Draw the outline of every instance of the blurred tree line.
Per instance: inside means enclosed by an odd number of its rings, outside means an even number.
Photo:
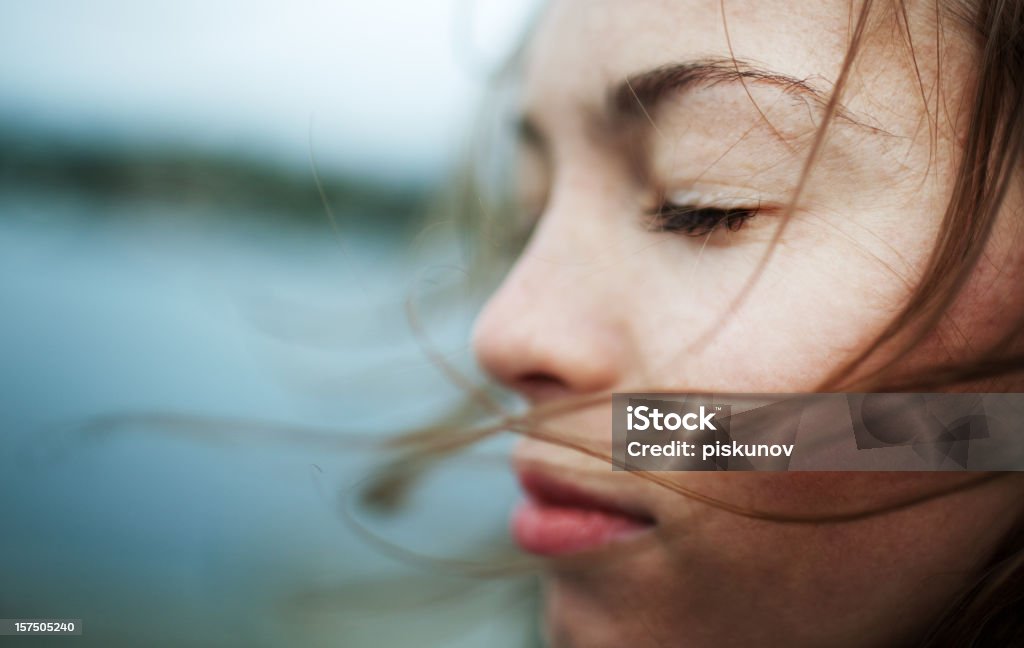
[[[434,186],[395,179],[391,181],[377,177],[348,175],[320,170],[292,168],[254,157],[178,147],[95,141],[77,141],[52,134],[28,133],[0,128],[0,192],[63,192],[87,200],[143,200],[194,208],[236,219],[241,212],[256,218],[280,220],[283,225],[323,226],[330,223],[324,204],[325,197],[336,219],[351,227],[380,234],[409,232],[422,224],[427,203],[435,193]]]

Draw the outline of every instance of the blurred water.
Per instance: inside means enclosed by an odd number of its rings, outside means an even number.
[[[459,580],[443,569],[409,569],[351,532],[337,515],[338,493],[361,480],[378,456],[352,443],[334,447],[260,439],[258,425],[244,426],[213,443],[200,427],[169,428],[140,422],[89,435],[75,425],[104,414],[190,413],[383,433],[424,420],[457,400],[461,392],[446,383],[417,347],[402,311],[405,296],[446,272],[423,269],[444,263],[448,248],[412,249],[368,233],[338,240],[326,230],[291,227],[238,215],[211,214],[142,201],[96,204],[75,196],[0,193],[0,519],[0,617],[82,617],[85,645],[150,645],[523,646],[532,641],[532,595],[518,583]],[[414,509],[383,527],[402,545],[434,555],[455,555],[500,536],[515,490],[500,463],[455,467],[421,486]],[[451,306],[431,312],[425,320],[429,332],[453,363],[472,366],[465,342],[472,313]]]

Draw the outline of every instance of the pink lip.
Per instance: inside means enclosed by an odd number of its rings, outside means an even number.
[[[567,485],[533,472],[523,472],[518,476],[528,498],[512,514],[511,529],[514,539],[525,551],[544,556],[555,556],[576,553],[597,548],[613,542],[624,540],[653,528],[654,520],[647,516],[629,512]]]

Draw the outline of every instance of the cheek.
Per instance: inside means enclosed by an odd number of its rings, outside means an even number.
[[[843,227],[798,217],[788,225],[784,239],[775,247],[766,266],[758,266],[770,244],[763,241],[743,242],[744,231],[737,233],[734,244],[702,249],[691,240],[668,241],[643,259],[647,280],[634,282],[643,289],[632,310],[648,314],[634,323],[645,375],[656,376],[667,385],[731,391],[804,391],[815,388],[828,374],[868,342],[885,326],[906,298],[912,278],[906,268],[925,252],[919,243],[889,235],[881,224],[869,238],[886,236],[893,244],[879,248],[877,241],[863,240],[868,227]],[[859,228],[861,240],[852,236]]]
[[[994,541],[1005,533],[1019,509],[1019,480],[1005,480],[943,497],[904,510],[849,523],[812,525],[786,524],[749,519],[707,507],[665,507],[682,513],[669,524],[668,548],[681,568],[700,569],[706,576],[721,574],[722,594],[737,592],[730,580],[746,582],[755,598],[766,589],[794,597],[798,608],[843,616],[854,599],[876,607],[874,614],[885,615],[885,606],[905,597],[922,610],[945,601],[988,552]],[[688,473],[678,478],[696,491],[755,510],[826,515],[841,510],[876,509],[921,494],[954,488],[967,482],[976,475],[925,473],[854,473],[706,474]]]

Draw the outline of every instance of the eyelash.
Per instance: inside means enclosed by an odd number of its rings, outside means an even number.
[[[723,227],[732,233],[739,230],[760,211],[760,206],[740,208],[729,208],[703,207],[692,205],[680,205],[669,202],[663,202],[658,206],[646,212],[651,218],[650,227],[653,231],[677,233],[693,237],[706,236]]]

